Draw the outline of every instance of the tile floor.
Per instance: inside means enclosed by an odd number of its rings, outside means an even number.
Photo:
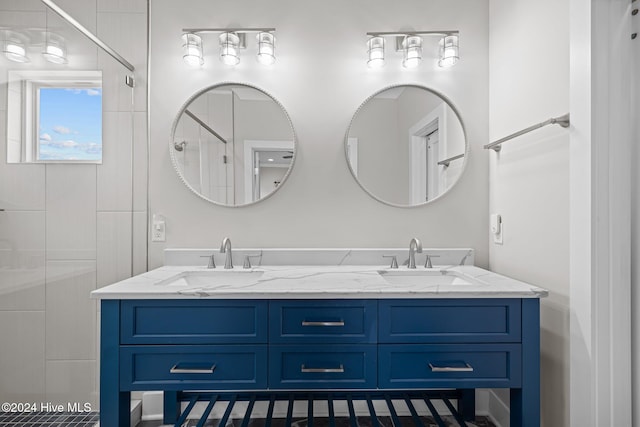
[[[61,413],[57,414],[45,413],[14,413],[0,412],[0,427],[96,427],[100,415],[96,412],[79,414],[75,413]],[[432,417],[421,417],[422,426],[416,426],[411,417],[400,417],[402,427],[438,427]],[[467,423],[467,427],[496,427],[487,417],[476,417],[476,421]],[[371,417],[357,417],[358,427],[372,427]],[[136,427],[159,427],[164,426],[161,421],[143,421]],[[350,427],[349,417],[336,417],[336,427]],[[314,418],[312,427],[328,427],[328,418]],[[380,427],[394,427],[391,418],[382,416],[378,418]],[[294,419],[291,427],[308,427],[307,419]],[[263,427],[264,419],[252,419],[247,427]],[[444,416],[443,418],[448,427],[456,427],[460,425],[451,417]],[[285,419],[273,418],[271,427],[285,427]],[[224,427],[241,427],[242,419],[233,419]],[[206,427],[218,427],[219,420],[211,419],[204,423]],[[198,420],[188,420],[183,427],[195,427]]]
[[[400,417],[401,427],[438,427],[432,417],[420,417],[422,422],[422,426],[416,426],[411,417]],[[487,417],[480,416],[473,422],[467,422],[467,427],[496,427]],[[372,427],[371,417],[357,417],[358,427]],[[336,427],[350,427],[349,417],[336,417]],[[328,427],[328,418],[314,418],[313,423],[313,427]],[[145,421],[140,423],[137,427],[158,427],[165,426],[159,421]],[[394,427],[390,417],[377,417],[381,427]],[[291,427],[308,427],[307,419],[293,419]],[[443,419],[448,427],[458,427],[459,425],[453,417],[443,416]],[[249,423],[248,427],[262,427],[265,421],[261,419],[252,419]],[[271,427],[284,427],[286,423],[284,419],[273,418]],[[235,419],[227,423],[226,427],[241,427],[242,419]],[[205,423],[205,427],[214,427],[218,426],[219,419],[210,419]],[[193,427],[197,425],[198,420],[189,420],[183,427]]]
[[[99,415],[97,412],[83,413],[72,413],[66,412],[53,414],[49,412],[11,413],[13,412],[0,412],[0,427],[81,427],[95,427],[99,419]]]

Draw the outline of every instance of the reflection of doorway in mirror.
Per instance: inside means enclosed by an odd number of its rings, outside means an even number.
[[[447,152],[446,141],[446,105],[444,102],[411,127],[408,133],[410,148],[410,175],[409,186],[411,204],[417,204],[434,199],[440,195],[446,187],[446,183],[440,178],[439,154]]]
[[[282,182],[290,167],[292,162],[294,145],[293,141],[276,141],[254,140],[244,140],[244,185],[245,203],[253,202],[265,197],[277,189],[278,185]]]
[[[440,194],[440,181],[438,164],[439,158],[439,130],[437,128],[425,137],[426,149],[426,165],[427,171],[426,176],[427,180],[426,184],[427,192],[425,200],[430,200],[436,197]]]

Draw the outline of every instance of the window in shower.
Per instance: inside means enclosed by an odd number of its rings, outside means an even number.
[[[102,104],[102,73],[98,71],[29,71],[9,72],[7,123],[7,159],[9,163],[102,163],[102,131],[103,127]]]
[[[102,158],[102,88],[95,85],[66,85],[62,86],[38,86],[37,91],[37,103],[36,107],[37,119],[36,157],[38,161],[85,161],[100,162]]]

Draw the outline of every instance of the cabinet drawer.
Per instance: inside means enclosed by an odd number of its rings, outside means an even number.
[[[273,389],[348,389],[375,388],[377,383],[376,374],[376,361],[377,357],[375,345],[307,345],[303,347],[291,345],[278,345],[270,347],[269,386]]]
[[[227,390],[264,389],[267,385],[267,345],[193,346],[122,346],[120,350],[121,365],[120,382],[123,390],[151,390],[155,389],[168,390],[223,389]]]
[[[277,343],[318,343],[322,342],[341,343],[375,343],[377,338],[376,326],[377,308],[377,302],[368,300],[335,300],[319,301],[286,300],[270,302],[270,342]]]
[[[422,388],[445,387],[451,388],[504,387],[521,387],[521,348],[519,344],[440,344],[438,345],[380,345],[378,372],[380,388]]]
[[[266,301],[235,300],[214,301],[208,300],[127,300],[121,302],[121,344],[188,344],[267,343],[267,326],[265,320],[267,318],[268,306]]]
[[[379,342],[384,343],[444,343],[497,342],[521,342],[521,304],[519,299],[431,299],[429,300],[393,300],[381,301],[379,307]]]

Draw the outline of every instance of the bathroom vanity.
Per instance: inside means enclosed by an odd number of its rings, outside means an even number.
[[[256,400],[270,400],[270,412],[275,399],[332,400],[347,400],[352,411],[351,399],[365,399],[374,415],[372,400],[386,400],[394,417],[393,399],[423,398],[431,410],[431,399],[458,400],[456,415],[467,420],[475,415],[475,388],[509,388],[511,392],[511,426],[539,426],[539,300],[547,291],[471,266],[447,266],[390,269],[370,265],[328,266],[263,266],[255,268],[227,270],[188,266],[166,266],[93,292],[93,296],[101,300],[101,374],[100,395],[102,427],[128,426],[130,392],[138,390],[164,390],[165,423],[181,422],[191,408],[182,411],[180,402],[210,401],[204,419],[217,400],[247,400],[250,409]]]

